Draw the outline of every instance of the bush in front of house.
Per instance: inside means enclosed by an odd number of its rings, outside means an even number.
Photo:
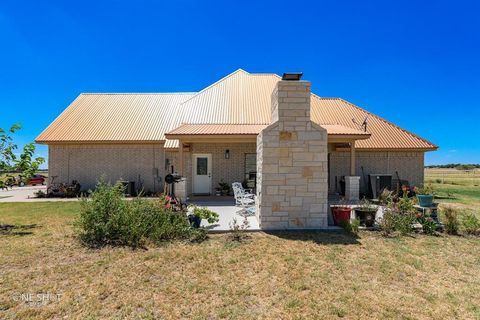
[[[458,234],[460,223],[458,219],[457,209],[448,206],[441,209],[444,217],[444,227],[445,231],[447,234],[456,235]]]
[[[467,234],[474,235],[480,235],[480,219],[473,213],[465,213],[462,219],[462,224],[464,229]]]
[[[138,199],[131,201],[122,199],[124,192],[122,184],[118,183],[112,186],[100,180],[89,199],[83,198],[82,200],[80,216],[76,222],[76,230],[81,241],[89,247],[99,247],[107,245],[116,245],[136,247],[144,246],[147,242],[158,243],[173,240],[189,240],[200,241],[206,238],[206,231],[202,229],[195,230],[191,228],[184,212],[175,212],[163,206],[158,202]]]

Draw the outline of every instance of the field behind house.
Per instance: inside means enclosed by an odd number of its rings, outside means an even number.
[[[7,233],[0,233],[0,319],[123,319],[327,319],[343,317],[349,319],[480,319],[480,237],[443,236],[418,236],[387,239],[374,232],[361,232],[359,237],[341,233],[255,233],[244,243],[233,243],[224,235],[215,235],[202,244],[178,243],[136,251],[126,248],[106,248],[95,250],[82,247],[74,236],[72,224],[79,209],[79,202],[63,203],[0,203],[0,224],[8,223],[20,226]],[[59,300],[38,305],[20,300],[21,294],[43,294],[61,294]]]
[[[480,169],[471,170],[443,169],[425,169],[425,179],[426,183],[431,183],[439,196],[435,200],[441,203],[448,203],[459,208],[474,211],[480,214]]]

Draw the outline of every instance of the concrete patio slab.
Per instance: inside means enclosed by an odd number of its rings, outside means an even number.
[[[201,225],[209,229],[210,232],[226,232],[230,231],[230,224],[235,217],[238,224],[242,224],[245,218],[246,218],[249,223],[248,231],[258,231],[260,230],[257,218],[253,215],[244,215],[245,210],[239,206],[235,206],[233,197],[191,197],[187,202],[187,203],[205,207],[219,214],[219,222],[210,225],[206,220],[203,220]]]

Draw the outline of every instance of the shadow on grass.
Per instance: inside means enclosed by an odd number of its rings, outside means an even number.
[[[39,227],[37,224],[21,225],[14,225],[2,224],[4,225],[0,225],[0,235],[10,235],[23,236],[32,234],[34,233],[30,230]]]
[[[313,242],[317,244],[328,245],[360,245],[359,239],[358,235],[357,235],[343,231],[323,231],[297,230],[295,231],[264,231],[264,233],[284,239],[298,241],[304,241]]]

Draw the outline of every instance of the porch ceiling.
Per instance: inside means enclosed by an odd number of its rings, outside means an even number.
[[[183,124],[178,127],[165,134],[166,139],[165,148],[170,149],[178,148],[178,139],[187,142],[256,142],[256,136],[268,125],[260,124]],[[368,139],[371,134],[367,132],[362,131],[341,125],[335,124],[324,124],[320,125],[327,130],[329,142],[349,142],[359,140]]]

